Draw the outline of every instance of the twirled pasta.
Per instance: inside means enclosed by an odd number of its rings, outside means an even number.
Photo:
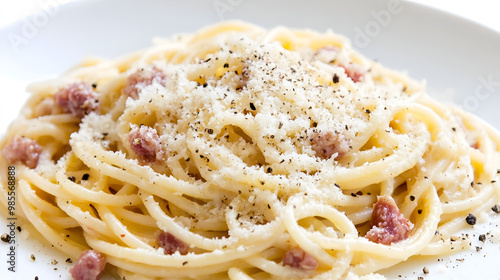
[[[0,169],[6,170],[8,165],[17,164],[21,217],[26,219],[54,246],[76,260],[84,250],[91,248],[105,256],[112,272],[128,279],[217,278],[244,279],[289,278],[339,279],[345,277],[383,277],[373,273],[396,264],[414,255],[438,255],[467,244],[461,241],[450,241],[449,237],[466,225],[465,218],[469,213],[477,214],[499,202],[500,137],[498,132],[461,110],[439,104],[426,94],[424,85],[355,53],[345,38],[330,32],[320,34],[312,31],[277,28],[270,30],[239,22],[227,22],[203,29],[195,33],[158,41],[154,47],[115,60],[89,59],[57,79],[30,85],[29,90],[33,94],[0,143],[3,148]],[[391,197],[408,222],[408,235],[387,245],[364,236],[373,228],[374,205],[380,197]],[[171,234],[176,242],[189,245],[187,252],[167,252],[158,239],[164,233]],[[6,205],[7,175],[2,172],[2,204]]]

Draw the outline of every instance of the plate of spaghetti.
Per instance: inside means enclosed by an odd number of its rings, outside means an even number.
[[[321,1],[309,7],[305,2],[286,1],[289,11],[280,13],[284,1],[253,3],[241,1],[199,1],[195,3],[91,1],[51,8],[3,31],[9,40],[0,46],[5,63],[0,70],[2,85],[3,134],[0,141],[0,176],[2,213],[6,224],[1,233],[8,279],[203,279],[462,279],[473,276],[492,279],[500,274],[496,262],[500,240],[500,134],[493,104],[500,104],[498,59],[494,52],[500,44],[499,35],[460,19],[405,2],[380,0],[360,7],[361,2]],[[450,28],[468,27],[461,36],[450,36],[443,47],[433,41]],[[427,22],[416,28],[414,14],[426,14]],[[443,51],[449,44],[460,46],[460,50]],[[95,16],[91,23],[81,17],[89,12]],[[441,22],[443,26],[432,31],[425,27]],[[334,21],[326,17],[325,10],[334,12]],[[25,35],[27,29],[36,30],[31,37]],[[121,12],[109,12],[119,5]],[[109,24],[110,13],[117,19]],[[45,15],[47,24],[39,24]]]

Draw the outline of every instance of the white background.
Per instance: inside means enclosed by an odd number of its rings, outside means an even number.
[[[451,13],[468,19],[484,25],[499,32],[500,32],[500,18],[499,13],[500,9],[500,1],[496,0],[411,0],[406,0],[408,1],[422,4]],[[64,3],[77,0],[0,0],[0,28],[12,22],[20,19],[43,9],[43,5],[47,3]],[[82,1],[86,0],[78,0]]]

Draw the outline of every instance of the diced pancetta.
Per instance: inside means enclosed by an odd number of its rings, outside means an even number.
[[[304,270],[314,270],[318,267],[318,263],[316,259],[314,257],[307,253],[303,250],[299,248],[292,248],[285,253],[283,260],[283,265],[292,267]]]
[[[400,211],[392,197],[388,196],[383,196],[378,198],[378,201],[374,204],[373,209],[370,228],[365,237],[373,242],[387,245],[404,240],[408,237],[413,226],[413,224],[407,219],[404,216]]]
[[[138,127],[133,127],[129,134],[129,142],[132,149],[135,153],[142,161],[149,162],[154,162],[158,159],[162,158],[163,154],[159,137],[157,133],[156,129],[148,126],[142,126]]]
[[[134,73],[128,76],[126,83],[123,89],[122,88],[122,93],[127,95],[134,99],[138,99],[140,91],[145,87],[151,85],[155,81],[164,86],[166,82],[166,74],[156,67],[152,66],[153,67],[148,67],[142,68],[138,70]]]
[[[101,275],[104,270],[106,263],[105,257],[97,251],[93,250],[86,250],[82,252],[82,253],[78,261],[69,271],[75,280],[98,280],[101,276]]]
[[[98,110],[98,96],[91,84],[84,82],[77,82],[68,85],[62,88],[57,92],[55,93],[54,98],[56,102],[62,109],[66,113],[70,113],[75,116],[81,118],[90,113]]]
[[[183,241],[179,239],[170,233],[166,232],[162,232],[158,237],[158,246],[164,249],[164,254],[172,255],[176,252],[178,252],[182,255],[187,255],[189,246]]]
[[[337,158],[342,158],[349,149],[349,144],[347,139],[342,134],[334,132],[329,130],[325,132],[314,132],[310,139],[312,145],[312,149],[316,152],[316,155],[324,159],[328,159],[335,155],[334,159]]]
[[[355,82],[359,82],[364,80],[365,71],[359,64],[353,63],[349,63],[345,64],[339,64],[340,67],[344,68],[346,75],[350,78]]]
[[[20,162],[30,168],[34,168],[38,166],[39,157],[42,151],[42,147],[38,143],[37,141],[26,137],[17,136],[9,142],[2,150],[2,154],[9,163],[13,163]]]

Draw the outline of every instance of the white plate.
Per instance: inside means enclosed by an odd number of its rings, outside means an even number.
[[[30,82],[54,77],[77,63],[86,56],[94,55],[112,58],[148,46],[154,36],[169,36],[175,33],[194,31],[208,24],[227,19],[242,19],[267,27],[278,25],[302,28],[306,27],[322,31],[330,28],[353,39],[354,46],[368,57],[378,60],[388,67],[408,71],[413,78],[428,80],[429,92],[440,99],[451,100],[483,118],[495,127],[500,128],[500,118],[496,118],[500,101],[500,34],[483,27],[451,15],[411,3],[394,0],[366,1],[324,1],[276,0],[272,1],[216,0],[178,1],[91,0],[75,2],[55,8],[49,4],[59,1],[44,1],[49,7],[45,11],[0,30],[0,133],[6,130],[8,123],[14,119],[28,95],[23,89]],[[480,244],[477,240],[477,234],[488,231],[476,226],[474,242],[483,247],[481,252],[470,251],[465,253],[464,261],[456,261],[463,256],[452,256],[438,262],[436,257],[425,260],[414,258],[396,268],[384,272],[390,279],[417,279],[420,275],[426,279],[500,279],[500,266],[495,264],[500,257],[499,243]],[[15,274],[7,271],[6,256],[8,248],[4,243],[0,244],[0,279],[34,279],[36,275],[41,279],[70,279],[66,258],[48,245],[41,246],[31,238],[24,241],[26,231],[18,233],[17,270]],[[499,219],[498,214],[495,222],[487,228],[498,230]],[[422,266],[427,266],[431,272],[424,276]],[[30,254],[34,254],[36,258],[34,262],[30,260]],[[53,259],[57,261],[56,265],[50,264]],[[0,233],[8,230],[0,227]]]

